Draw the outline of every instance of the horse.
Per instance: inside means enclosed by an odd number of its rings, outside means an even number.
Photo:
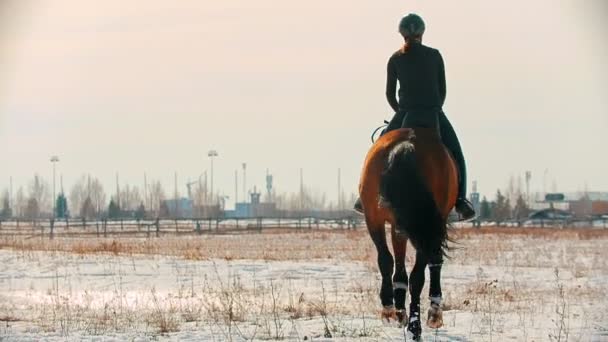
[[[359,186],[359,192],[368,231],[377,251],[377,260],[381,278],[380,299],[383,307],[382,318],[388,320],[395,319],[413,335],[414,340],[419,340],[422,332],[420,320],[420,296],[425,280],[425,267],[430,266],[430,307],[427,318],[427,327],[438,328],[443,325],[440,276],[441,268],[448,246],[448,226],[447,219],[456,202],[458,187],[458,171],[454,160],[442,142],[437,128],[415,127],[393,130],[383,135],[372,145],[365,159]],[[410,302],[410,312],[409,321],[405,308],[408,285],[408,277],[405,266],[406,249],[408,238],[416,250],[416,261],[409,278]],[[395,257],[393,258],[387,244],[385,223],[390,223],[392,244]]]

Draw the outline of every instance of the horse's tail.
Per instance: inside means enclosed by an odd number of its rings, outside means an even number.
[[[448,239],[448,229],[447,222],[439,210],[433,195],[426,182],[418,170],[414,146],[409,140],[398,144],[391,150],[381,179],[380,192],[382,199],[392,210],[396,223],[398,231],[406,234],[417,250],[422,252],[428,257],[439,255],[446,255]]]

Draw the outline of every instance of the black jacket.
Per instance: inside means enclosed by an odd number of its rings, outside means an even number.
[[[388,102],[395,112],[402,111],[441,111],[446,95],[446,86],[444,62],[439,51],[418,43],[412,43],[406,51],[400,50],[396,52],[390,57],[387,67],[387,75],[386,94]],[[395,98],[396,93],[397,81],[399,81],[399,101]]]

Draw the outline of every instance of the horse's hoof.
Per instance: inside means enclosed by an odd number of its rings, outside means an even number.
[[[421,336],[422,330],[420,322],[418,319],[410,320],[407,329],[408,334],[408,338],[414,341],[421,341]]]
[[[427,322],[427,326],[430,328],[437,329],[443,326],[443,316],[441,307],[439,305],[431,304],[431,306],[428,311]]]
[[[401,310],[396,310],[396,315],[397,323],[398,321],[400,327],[404,327],[407,323],[407,314],[405,309],[399,309]]]
[[[384,321],[391,322],[391,320],[397,320],[396,312],[395,307],[391,305],[392,306],[387,306],[383,307],[381,314],[382,320]]]

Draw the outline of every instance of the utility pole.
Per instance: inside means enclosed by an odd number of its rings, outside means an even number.
[[[15,211],[13,205],[13,179],[11,175],[9,178],[9,205],[12,210],[13,208],[13,213],[15,213]]]
[[[213,159],[218,156],[218,154],[216,150],[211,150],[208,152],[208,156],[210,159],[210,188],[211,192],[212,202],[214,202],[214,189],[213,191],[214,185]]]
[[[204,201],[206,205],[209,203],[208,200],[208,188],[207,175],[207,171],[205,171],[204,174]]]
[[[116,176],[116,204],[118,208],[121,208],[120,201],[120,197],[119,180],[119,174],[117,171]]]
[[[178,195],[177,182],[178,184],[177,177],[177,172],[175,172],[174,181],[174,204],[175,210],[174,214],[176,218],[178,215]]]
[[[56,198],[55,192],[56,194],[55,185],[56,163],[60,160],[59,159],[57,156],[52,156],[50,160],[53,166],[53,216],[52,214],[53,219],[55,218],[56,214]]]
[[[235,170],[234,174],[235,178],[235,210],[236,208],[236,203],[238,203],[238,170]]]
[[[247,203],[248,199],[247,193],[246,174],[246,168],[247,164],[243,162],[242,164],[243,176],[243,194],[244,198],[243,202],[246,203]]]
[[[525,172],[526,190],[526,202],[528,206],[529,208],[530,206],[530,195],[529,188],[531,177],[531,171],[527,171]]]
[[[144,173],[144,207],[149,210],[149,206],[147,194],[148,194],[148,192],[147,187],[148,189],[147,182],[147,176],[145,172]]]
[[[303,175],[303,168],[300,168],[300,209],[303,210],[304,208],[304,194]]]
[[[342,210],[342,200],[341,181],[341,170],[342,169],[338,168],[338,174],[337,179],[338,191],[337,206],[337,210]]]

